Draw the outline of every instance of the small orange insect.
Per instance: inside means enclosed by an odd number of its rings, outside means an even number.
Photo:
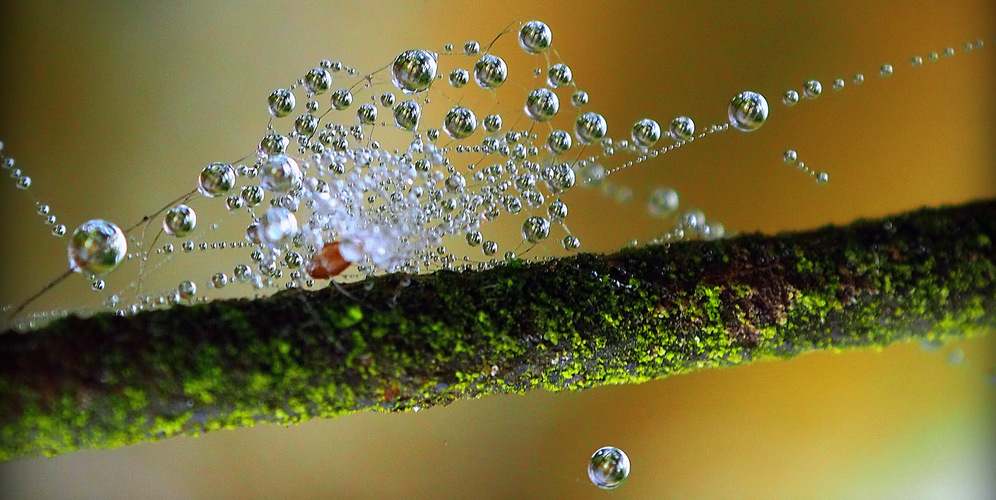
[[[352,263],[345,259],[340,252],[340,243],[336,241],[325,243],[321,249],[315,252],[305,267],[306,272],[314,279],[330,279],[344,272]]]

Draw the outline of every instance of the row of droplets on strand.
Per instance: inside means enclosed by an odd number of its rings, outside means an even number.
[[[158,294],[141,295],[142,276],[163,266],[174,254],[173,242],[158,246],[161,237],[184,237],[197,227],[196,213],[187,203],[198,196],[224,199],[228,210],[247,212],[246,241],[197,245],[202,249],[250,249],[248,261],[234,267],[231,273],[213,273],[205,285],[219,289],[232,282],[247,282],[255,288],[315,286],[315,280],[336,278],[353,265],[361,276],[385,271],[417,273],[440,268],[485,268],[498,264],[498,239],[485,237],[482,226],[504,215],[528,212],[521,226],[521,240],[504,254],[505,259],[518,258],[549,237],[554,226],[563,229],[562,246],[571,251],[581,246],[565,223],[569,207],[562,197],[580,177],[581,186],[598,186],[622,202],[632,197],[632,189],[611,183],[606,176],[630,166],[644,163],[701,138],[733,128],[749,133],[763,125],[768,115],[767,101],[758,93],[746,91],[735,96],[727,107],[727,123],[715,124],[696,134],[694,120],[683,115],[673,119],[665,132],[653,118],[637,121],[626,140],[607,137],[607,121],[598,112],[584,111],[589,95],[577,86],[571,70],[551,48],[552,34],[547,25],[535,20],[501,32],[486,48],[471,40],[459,52],[448,44],[441,53],[418,49],[401,52],[390,65],[365,75],[338,62],[324,61],[287,88],[273,91],[267,100],[271,120],[258,147],[245,164],[212,163],[201,171],[196,189],[147,218],[149,224],[162,220],[162,227],[146,250],[145,225],[141,237],[130,237],[138,252],[127,254],[128,240],[115,224],[101,220],[87,221],[74,232],[69,246],[70,270],[91,275],[94,290],[104,290],[102,275],[114,269],[126,256],[138,255],[142,261],[138,280],[126,288],[139,291],[131,302],[121,299],[122,291],[109,296],[106,305],[122,314],[198,298],[196,282],[188,280]],[[491,49],[502,36],[515,32],[524,52],[546,57],[545,85],[525,91],[522,113],[514,113],[508,131],[501,113],[486,114],[480,121],[484,137],[480,142],[471,141],[478,127],[478,112],[457,102],[444,114],[441,127],[420,131],[423,112],[444,77],[437,69],[441,57],[472,56],[472,72],[455,66],[446,78],[452,90],[468,86],[471,79],[493,97],[509,76],[505,60]],[[678,192],[663,185],[652,192],[647,204],[650,215],[669,221],[671,227],[654,241],[722,237],[725,229],[696,209],[679,212]],[[560,113],[559,89],[568,89],[576,113],[572,132],[551,126]],[[482,251],[487,261],[459,260],[443,243],[455,235]],[[407,134],[391,153],[372,135],[390,127]],[[353,106],[354,96],[369,90],[371,101],[356,106],[353,118],[346,112],[348,126],[331,120]],[[305,110],[283,134],[276,126],[295,111],[300,93],[306,96]],[[336,73],[353,84],[330,92],[329,107],[323,113],[319,96],[329,93]],[[822,91],[822,85],[813,79],[803,85],[803,96],[814,100]],[[29,317],[16,326],[33,327],[36,319],[65,313],[56,311]],[[789,107],[799,102],[795,91],[786,91],[782,102]],[[381,109],[390,114],[394,127],[377,119]],[[389,85],[401,93],[400,99],[393,91],[374,92],[372,87]],[[634,157],[606,169],[622,152]],[[18,186],[30,187],[30,179],[18,172]],[[537,126],[549,128],[544,142],[534,130]],[[799,164],[823,183],[828,177]],[[513,129],[523,118],[529,122],[529,129]],[[144,263],[157,255],[164,260],[149,267]],[[892,65],[882,65],[882,76],[892,75]],[[182,250],[193,250],[194,242],[182,241]],[[966,49],[982,48],[981,40],[966,45]],[[298,154],[287,153],[293,139]],[[236,193],[239,177],[247,183]],[[534,80],[545,73],[537,67]],[[662,147],[657,144],[666,137],[670,142]],[[842,90],[841,78],[832,87]]]

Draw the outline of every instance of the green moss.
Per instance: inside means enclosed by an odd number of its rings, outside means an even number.
[[[912,337],[943,339],[984,333],[996,326],[996,258],[988,236],[996,233],[996,203],[990,202],[959,208],[914,213],[892,219],[892,232],[880,220],[775,237],[748,235],[719,242],[693,242],[625,250],[610,256],[581,255],[542,263],[515,262],[489,271],[473,273],[442,272],[415,278],[400,292],[392,275],[347,287],[363,304],[330,290],[315,292],[290,291],[257,301],[223,301],[139,314],[125,319],[101,314],[89,320],[66,317],[31,335],[0,335],[0,353],[14,362],[0,366],[0,459],[105,447],[268,422],[289,424],[316,417],[332,417],[361,410],[401,411],[490,394],[517,393],[533,389],[576,390],[599,385],[636,383],[700,369],[789,357],[811,349],[873,348]],[[80,345],[107,347],[80,355]],[[48,359],[74,362],[31,363]]]

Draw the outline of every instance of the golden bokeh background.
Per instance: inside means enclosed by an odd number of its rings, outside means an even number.
[[[461,2],[178,2],[174,3],[13,1],[0,3],[0,141],[35,183],[26,193],[0,185],[0,304],[16,303],[65,269],[65,241],[53,238],[34,211],[33,201],[44,200],[71,230],[86,219],[100,217],[128,224],[191,188],[202,165],[251,152],[266,123],[265,96],[328,57],[371,72],[405,49],[489,40],[513,20],[543,19],[554,31],[554,46],[592,99],[588,108],[605,114],[611,137],[624,138],[631,123],[648,115],[663,123],[680,114],[692,116],[700,127],[724,120],[727,100],[747,88],[768,96],[772,117],[758,132],[719,134],[611,179],[634,188],[636,201],[622,205],[591,191],[572,193],[569,222],[588,250],[605,251],[661,233],[662,225],[643,215],[644,198],[656,184],[674,185],[686,206],[700,207],[733,232],[791,230],[996,195],[996,6],[990,0],[939,2],[515,2],[465,0]],[[873,352],[819,353],[789,361],[702,372],[639,385],[554,394],[543,392],[462,402],[407,415],[360,414],[287,428],[268,426],[0,465],[0,498],[992,498],[995,493],[996,337],[989,336],[926,352],[913,343]],[[584,472],[590,453],[608,443],[626,450],[634,464],[631,478],[610,493],[593,488]],[[51,308],[95,301],[86,281],[74,276],[39,304]],[[168,284],[192,277],[203,282],[215,269],[207,258],[190,258],[157,271]],[[820,99],[785,109],[779,95],[809,78],[820,78],[825,90]],[[819,185],[779,160],[792,147],[808,164],[831,175],[829,184]],[[515,44],[508,36],[494,46],[516,72],[531,70]],[[957,56],[911,69],[909,58],[953,46]],[[521,87],[497,92],[498,101],[520,103]],[[893,63],[896,74],[883,81],[876,72],[882,62]],[[962,44],[981,37],[987,45],[966,53]],[[848,80],[839,94],[829,87],[838,75]],[[859,87],[849,81],[860,70],[868,80]]]

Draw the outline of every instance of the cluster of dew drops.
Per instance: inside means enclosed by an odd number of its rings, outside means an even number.
[[[628,138],[612,140],[605,117],[587,109],[590,96],[578,87],[571,70],[552,49],[551,28],[539,21],[529,21],[501,33],[488,47],[470,40],[459,50],[448,44],[441,53],[423,49],[403,50],[388,66],[367,75],[338,61],[324,60],[288,87],[274,90],[265,101],[271,118],[255,152],[233,163],[215,162],[202,168],[196,188],[142,222],[163,224],[152,246],[162,237],[183,238],[197,229],[197,214],[187,203],[197,196],[222,200],[230,212],[244,211],[249,217],[244,241],[212,243],[209,247],[245,249],[250,261],[211,276],[206,286],[221,288],[233,282],[249,283],[254,289],[314,287],[316,280],[331,280],[353,266],[362,275],[390,272],[417,274],[437,269],[485,269],[521,256],[535,245],[554,237],[568,251],[578,250],[582,243],[567,227],[568,206],[562,196],[577,185],[597,188],[623,202],[632,197],[632,189],[607,181],[610,174],[654,159],[694,141],[732,128],[747,133],[762,127],[768,116],[768,101],[759,93],[745,90],[732,98],[727,107],[728,121],[698,131],[692,118],[678,115],[664,128],[650,117],[633,124]],[[504,59],[490,49],[503,35],[515,33],[523,51],[546,61],[545,83],[525,92],[520,113],[479,115],[473,108],[454,103],[436,129],[422,123],[423,110],[436,86],[457,89],[473,83],[492,94],[508,80],[509,68]],[[144,240],[125,236],[143,223],[125,229],[103,219],[85,221],[71,234],[68,246],[69,271],[53,284],[75,271],[91,277],[93,290],[104,290],[104,275],[135,254],[128,253],[128,240],[142,248]],[[680,211],[677,191],[664,186],[654,189],[646,204],[650,214],[671,224],[656,241],[723,238],[724,227],[697,210]],[[184,280],[171,290],[124,304],[116,293],[104,305],[122,314],[199,299],[196,282]],[[521,218],[521,240],[500,254],[499,243],[482,232],[482,224],[512,215]],[[554,128],[550,122],[561,113],[561,94],[574,109],[573,131]],[[483,253],[483,260],[460,259],[445,246],[456,239]],[[393,150],[379,143],[380,128],[394,128],[404,139]],[[825,183],[829,175],[808,168],[791,149],[782,158]],[[35,203],[57,237],[67,232],[45,204]],[[468,70],[456,65],[446,76],[439,71],[440,59],[469,59]],[[13,159],[2,158],[20,188],[30,187],[31,179],[13,167]],[[813,100],[823,91],[820,83],[813,79],[803,85],[803,96]],[[781,99],[789,108],[799,102],[799,93],[789,89]],[[37,318],[66,312],[40,313],[13,326],[32,328]],[[156,254],[173,254],[173,242],[156,247]],[[193,240],[179,243],[185,253],[195,249]],[[26,304],[3,307],[16,316]],[[892,65],[881,66],[882,77],[892,75]],[[150,251],[140,250],[143,271]],[[832,88],[842,90],[844,79],[836,79]],[[982,47],[980,40],[965,49]],[[857,73],[854,84],[865,80]],[[525,121],[529,128],[514,129]]]

